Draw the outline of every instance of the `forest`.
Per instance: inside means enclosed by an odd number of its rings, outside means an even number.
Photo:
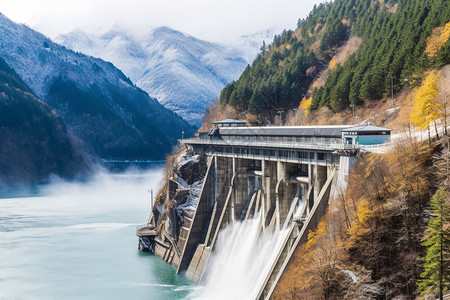
[[[90,161],[69,133],[63,121],[51,108],[36,97],[31,90],[8,64],[0,56],[0,141],[0,168],[2,172],[0,176],[0,189],[7,185],[29,183],[40,183],[48,181],[51,173],[62,178],[70,179],[75,177],[79,174],[88,175]]]
[[[448,0],[337,0],[315,6],[306,19],[300,19],[296,30],[286,30],[275,36],[270,46],[263,43],[260,53],[251,65],[247,67],[239,79],[226,86],[220,94],[220,103],[232,106],[238,111],[244,111],[253,116],[270,118],[274,116],[277,110],[297,108],[302,99],[312,97],[311,110],[326,106],[336,112],[353,105],[360,105],[367,101],[377,100],[387,96],[395,95],[403,89],[411,89],[421,84],[425,70],[442,67],[450,62],[450,43],[448,39],[450,32],[450,4]],[[362,39],[362,45],[344,61],[337,64],[333,59],[338,49],[354,36]],[[330,70],[325,82],[319,85],[312,85],[326,68]]]

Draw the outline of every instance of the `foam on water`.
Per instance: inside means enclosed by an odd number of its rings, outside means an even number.
[[[220,232],[217,243],[207,264],[204,275],[203,280],[201,284],[202,288],[191,293],[190,299],[201,300],[213,299],[217,300],[234,299],[255,299],[275,260],[288,231],[287,229],[278,230],[273,233],[263,233],[261,227],[261,218],[259,214],[253,218],[242,222],[236,222],[230,225]]]

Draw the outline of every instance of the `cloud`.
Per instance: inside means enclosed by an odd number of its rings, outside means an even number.
[[[272,28],[277,30],[295,28],[298,18],[306,16],[314,4],[323,1],[315,0],[224,0],[81,0],[66,0],[62,1],[52,0],[2,0],[2,12],[16,22],[24,23],[52,38],[60,34],[79,28],[89,33],[100,33],[106,31],[115,24],[131,29],[138,34],[147,32],[153,28],[160,26],[168,26],[201,38],[217,42],[228,42],[236,39],[240,36]]]

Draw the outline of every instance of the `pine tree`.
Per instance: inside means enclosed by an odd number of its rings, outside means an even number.
[[[430,219],[426,233],[428,238],[422,245],[427,248],[427,255],[423,259],[425,263],[425,270],[421,275],[423,281],[419,283],[418,288],[422,291],[421,295],[423,296],[430,293],[439,294],[439,299],[443,300],[443,294],[450,289],[450,205],[447,192],[443,187],[436,192],[431,201],[432,211],[435,216]]]
[[[262,45],[260,49],[262,54],[265,55],[266,53],[266,49],[267,51],[266,46],[266,44],[264,40],[263,39]]]

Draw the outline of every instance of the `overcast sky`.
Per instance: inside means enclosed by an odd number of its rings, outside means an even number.
[[[284,29],[295,29],[298,17],[305,17],[315,4],[324,0],[159,0],[15,0],[1,0],[0,11],[15,22],[24,23],[52,38],[62,33],[66,33],[78,28],[90,33],[103,33],[109,29],[115,24],[132,30],[137,34],[145,33],[158,26],[167,26],[209,41],[226,43],[235,41],[241,36],[273,28],[277,31]]]

